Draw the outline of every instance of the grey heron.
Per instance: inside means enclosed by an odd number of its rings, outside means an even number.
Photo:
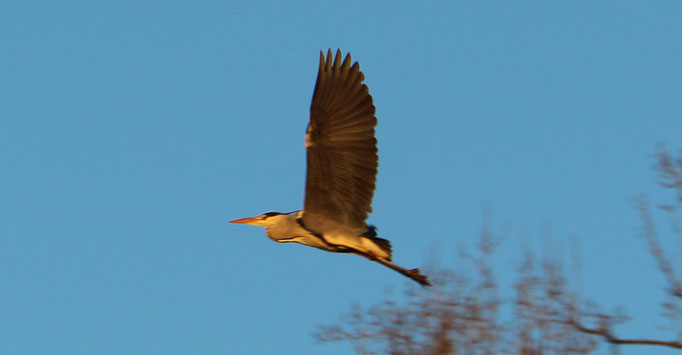
[[[376,228],[365,223],[371,210],[371,203],[375,188],[378,160],[374,126],[376,126],[375,107],[367,86],[363,84],[364,76],[356,62],[351,65],[351,55],[347,54],[343,61],[341,51],[337,50],[335,58],[329,49],[326,58],[321,50],[319,68],[310,111],[310,118],[305,137],[305,144],[307,152],[307,170],[303,210],[288,213],[268,212],[255,217],[237,219],[230,222],[261,226],[265,227],[267,236],[278,243],[294,242],[332,252],[356,254],[386,266],[425,286],[430,286],[429,280],[416,269],[405,269],[391,262],[392,253],[390,241],[377,237]]]

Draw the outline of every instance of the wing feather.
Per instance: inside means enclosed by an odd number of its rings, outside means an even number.
[[[352,60],[349,53],[342,61],[342,53],[338,49],[334,57],[329,49],[326,57],[320,51],[320,64],[311,106],[310,121],[306,135],[307,161],[306,190],[303,216],[305,223],[313,229],[321,227],[323,222],[330,223],[339,228],[347,228],[361,230],[366,230],[365,220],[371,211],[371,202],[375,188],[378,160],[374,127],[376,127],[375,108],[367,86],[363,84],[364,76],[357,62],[351,64]]]

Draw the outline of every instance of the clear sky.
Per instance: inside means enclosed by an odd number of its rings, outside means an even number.
[[[409,281],[393,271],[354,256],[333,254],[298,245],[272,243],[261,228],[229,224],[228,220],[273,211],[301,209],[305,174],[304,132],[321,49],[340,48],[359,61],[377,108],[380,167],[371,223],[394,244],[394,261],[409,268],[427,264],[429,251],[438,248],[442,259],[454,258],[459,247],[471,245],[481,226],[483,205],[489,207],[498,223],[511,225],[509,236],[496,255],[495,264],[503,283],[512,283],[524,242],[540,252],[548,229],[556,249],[568,250],[570,235],[578,239],[582,256],[581,293],[611,310],[622,305],[634,320],[617,330],[620,336],[672,336],[658,330],[665,285],[642,241],[635,237],[639,223],[631,198],[643,192],[655,203],[668,202],[669,195],[656,185],[652,156],[658,142],[674,150],[682,148],[682,3],[677,1],[466,2],[454,1],[233,2],[119,1],[108,3],[87,1],[5,1],[0,6],[0,354],[346,354],[350,344],[316,344],[310,336],[316,325],[331,323],[353,303],[370,305],[382,299],[387,289],[401,289]],[[678,246],[658,213],[662,239],[674,258]],[[645,348],[625,348],[623,354],[665,354]]]

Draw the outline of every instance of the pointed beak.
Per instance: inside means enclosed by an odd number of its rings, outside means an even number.
[[[244,218],[232,220],[231,219],[230,223],[248,224],[253,225],[258,225],[258,221],[259,221],[258,217],[246,217],[248,218]]]

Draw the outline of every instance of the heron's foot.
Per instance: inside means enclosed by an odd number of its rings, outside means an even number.
[[[414,280],[424,286],[431,286],[431,284],[426,276],[420,273],[420,271],[417,267],[412,269],[406,270],[407,275]]]

